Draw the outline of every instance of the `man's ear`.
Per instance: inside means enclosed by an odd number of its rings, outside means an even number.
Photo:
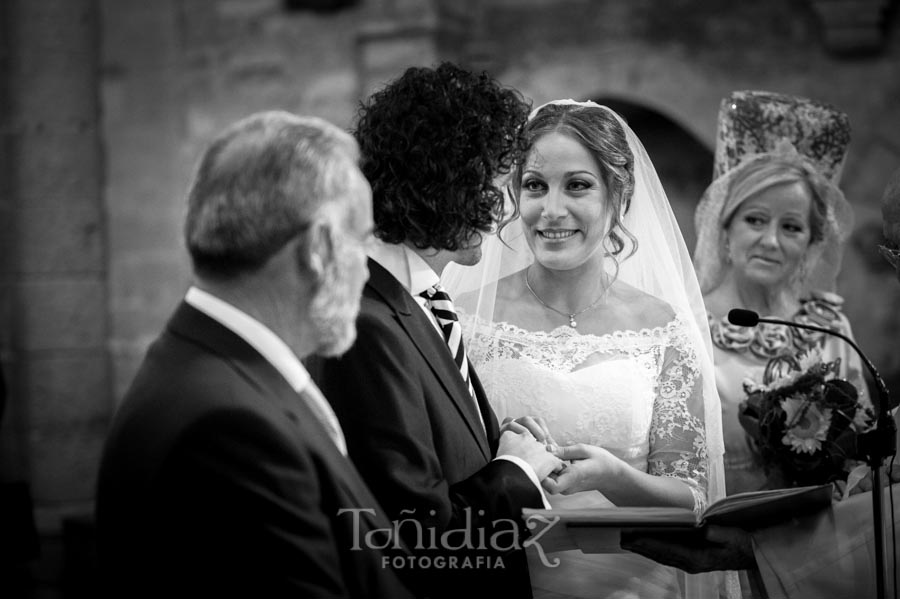
[[[333,261],[335,250],[335,237],[333,228],[330,222],[321,218],[312,224],[298,246],[298,262],[312,272],[317,280],[324,275],[325,267]]]

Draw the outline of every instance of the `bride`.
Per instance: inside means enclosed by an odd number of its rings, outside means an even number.
[[[639,139],[615,112],[593,103],[562,100],[536,108],[527,124],[528,152],[525,162],[512,174],[511,213],[497,235],[484,239],[482,263],[475,267],[448,266],[441,277],[459,308],[469,355],[499,418],[527,415],[543,420],[553,439],[572,462],[557,480],[547,483],[554,509],[618,505],[683,506],[699,512],[723,494],[720,408],[713,374],[708,326],[699,287],[682,237],[655,171]],[[529,563],[534,597],[716,597],[723,588],[720,574],[689,575],[627,552],[596,554],[567,551],[553,555],[562,559],[558,567],[547,567],[533,554]]]

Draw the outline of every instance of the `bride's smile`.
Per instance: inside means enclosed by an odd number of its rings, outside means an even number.
[[[545,229],[542,230],[538,229],[537,234],[546,240],[560,241],[569,239],[578,232],[575,230],[567,230]]]

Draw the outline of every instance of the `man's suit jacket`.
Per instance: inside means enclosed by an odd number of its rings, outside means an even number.
[[[540,492],[520,467],[507,460],[491,461],[498,448],[498,424],[472,366],[469,370],[487,432],[483,429],[474,403],[443,338],[403,286],[377,262],[369,261],[370,278],[365,288],[357,325],[358,337],[352,349],[340,358],[310,360],[310,372],[336,410],[347,439],[350,456],[392,520],[417,519],[426,528],[421,543],[416,527],[404,523],[400,529],[414,554],[421,556],[444,555],[445,561],[456,557],[458,568],[430,569],[432,595],[458,597],[473,593],[526,598],[532,594],[523,550],[504,551],[524,541],[526,533],[521,516],[522,507],[543,507]],[[478,534],[484,534],[486,550],[427,550],[429,526],[439,535],[448,530],[469,528],[474,546],[478,544]],[[448,537],[449,544],[460,544],[463,532]],[[491,536],[502,531],[494,545]],[[462,567],[467,556],[471,567]]]
[[[310,409],[277,370],[238,335],[184,302],[177,310],[160,338],[152,345],[115,418],[103,455],[97,494],[98,546],[103,579],[111,597],[209,596],[276,597],[409,597],[393,570],[383,564],[381,551],[367,549],[365,535],[370,529],[389,527],[382,514],[374,521],[361,512],[338,515],[340,508],[382,511],[348,459],[342,456]]]

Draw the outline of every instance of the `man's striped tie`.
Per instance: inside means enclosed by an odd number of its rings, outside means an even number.
[[[455,309],[449,296],[440,285],[436,285],[419,294],[426,300],[426,304],[435,317],[454,360],[468,388],[483,428],[484,424],[469,373],[468,363],[462,337],[462,329]]]

